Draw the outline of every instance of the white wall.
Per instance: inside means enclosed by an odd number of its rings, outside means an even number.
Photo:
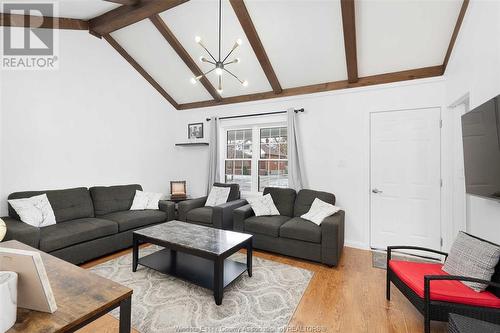
[[[0,189],[0,214],[6,214],[6,196],[13,191],[48,189],[109,184],[140,183],[147,190],[168,192],[172,161],[167,151],[171,128],[169,117],[173,109],[122,57],[103,40],[98,39],[85,32],[60,30],[60,67],[58,71],[30,71],[0,72],[1,82],[0,168],[1,172]]]
[[[465,94],[469,94],[471,109],[500,94],[500,38],[500,1],[484,1],[474,0],[471,1],[445,74],[446,79],[445,83],[446,105],[450,105]],[[470,232],[500,244],[500,203],[495,201],[483,199],[467,195],[467,223],[470,228]]]
[[[299,129],[302,140],[305,168],[310,188],[333,192],[337,197],[337,204],[346,210],[346,243],[353,246],[367,248],[369,244],[369,112],[442,106],[444,93],[444,85],[441,79],[431,79],[376,87],[371,87],[250,103],[185,111],[177,114],[174,140],[171,144],[185,140],[187,124],[203,121],[209,115],[231,115],[277,111],[286,109],[290,107],[305,108],[306,112],[299,115]],[[189,192],[194,195],[203,195],[206,188],[207,177],[205,172],[208,161],[208,148],[176,148],[172,150],[173,158],[178,162],[178,168],[172,171],[171,178],[186,179]]]

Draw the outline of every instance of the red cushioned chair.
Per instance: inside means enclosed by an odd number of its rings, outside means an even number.
[[[441,269],[442,263],[433,263],[411,262],[390,259],[392,250],[418,250],[438,254],[447,257],[447,253],[426,248],[410,246],[389,246],[387,250],[387,269],[386,298],[390,301],[390,283],[391,281],[424,317],[424,328],[426,333],[430,332],[430,320],[447,321],[449,313],[454,313],[471,317],[490,322],[500,324],[500,262],[497,266],[491,282],[469,277],[449,275]],[[481,282],[489,286],[484,292],[476,292],[459,281]]]

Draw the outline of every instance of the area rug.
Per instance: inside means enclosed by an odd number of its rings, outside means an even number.
[[[271,332],[283,331],[293,314],[313,275],[313,272],[253,256],[253,274],[251,278],[245,273],[225,289],[222,305],[216,306],[212,291],[167,275],[162,274],[141,265],[134,274],[131,269],[132,254],[128,254],[89,269],[94,273],[122,284],[134,290],[132,300],[132,326],[142,333],[195,332]],[[163,248],[155,246],[140,249],[141,257]],[[230,258],[242,262],[246,262],[246,255],[237,253]],[[119,310],[114,310],[111,314],[117,318],[119,317]]]
[[[376,251],[372,251],[372,267],[387,270],[387,255],[385,251],[384,252]],[[430,258],[426,258],[415,256],[400,254],[392,253],[391,256],[392,259],[408,261],[419,262],[429,262],[433,263],[440,262],[439,260],[434,260]]]

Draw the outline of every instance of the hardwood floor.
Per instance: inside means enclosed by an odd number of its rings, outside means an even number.
[[[391,288],[391,302],[387,302],[385,298],[385,270],[373,268],[370,251],[345,247],[339,267],[332,268],[319,264],[274,254],[254,250],[254,255],[270,260],[310,270],[315,273],[289,324],[293,331],[299,332],[299,328],[309,327],[306,332],[313,332],[312,328],[319,332],[423,332],[423,318],[395,287]],[[77,332],[83,333],[100,332],[118,332],[118,321],[111,315],[107,315]],[[126,250],[115,254],[86,263],[82,267],[89,268],[132,251]],[[444,332],[446,327],[445,323],[432,323],[432,332]]]

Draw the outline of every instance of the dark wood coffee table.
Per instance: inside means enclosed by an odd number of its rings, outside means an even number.
[[[119,333],[129,333],[131,329],[131,302],[132,290],[115,282],[99,276],[86,270],[16,241],[0,242],[0,247],[28,250],[40,252],[48,276],[58,309],[52,314],[18,308],[16,324],[6,333],[23,332],[41,332],[45,333],[60,332],[74,332],[114,309],[120,306],[120,320]]]
[[[214,291],[215,304],[221,305],[223,296],[223,289],[245,272],[252,276],[252,235],[236,232],[223,230],[177,221],[172,221],[139,230],[133,233],[133,272],[137,270],[138,264],[148,267],[163,273],[175,276]],[[139,259],[139,243],[150,243],[166,248]],[[247,260],[246,265],[227,258],[242,248],[247,248]]]

